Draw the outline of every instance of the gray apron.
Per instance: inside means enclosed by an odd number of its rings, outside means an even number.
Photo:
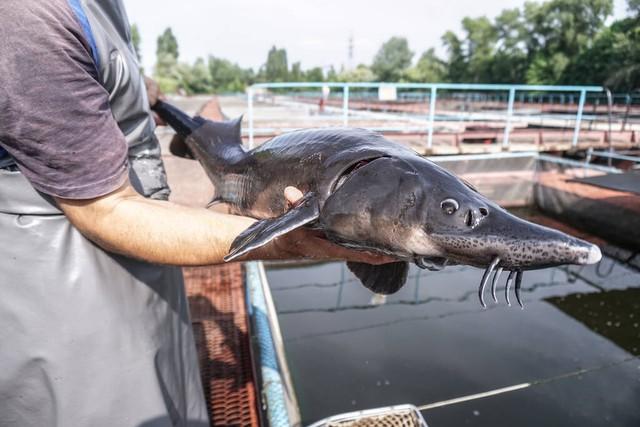
[[[0,170],[0,426],[145,426],[207,426],[208,422],[181,269],[149,264],[105,252],[80,234],[47,196],[37,193],[20,172],[9,169]],[[148,113],[145,90],[129,43],[128,22],[119,1],[86,1],[84,5],[98,46],[100,78],[110,94],[113,112],[130,145],[131,178],[138,191],[150,197],[165,198],[169,195],[158,145],[153,133],[154,126]]]

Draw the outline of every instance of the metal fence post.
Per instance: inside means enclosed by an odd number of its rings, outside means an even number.
[[[427,148],[431,150],[433,143],[434,120],[434,116],[436,104],[437,88],[434,86],[432,86],[430,96],[429,114],[428,123],[428,131]]]
[[[503,138],[502,147],[507,149],[509,146],[509,142],[511,122],[513,113],[514,102],[515,98],[515,88],[511,88],[509,91],[508,106],[506,122]]]
[[[631,96],[628,94],[626,94],[625,99],[626,105],[625,114],[622,123],[621,127],[621,131],[624,131],[626,126],[630,111],[631,100]]]
[[[342,296],[345,280],[345,264],[341,262],[340,267],[340,279],[337,298],[336,303],[336,308],[338,308],[341,306]]]
[[[586,92],[584,89],[580,91],[580,95],[578,109],[572,143],[572,147],[576,147],[578,143],[579,136],[582,118],[583,110],[585,102],[586,96]]]
[[[253,114],[253,88],[249,87],[247,92],[248,100],[248,109],[247,114],[248,118],[249,136],[249,149],[253,149],[254,137]]]
[[[346,85],[343,88],[343,126],[348,126],[349,118],[349,87],[350,86]]]

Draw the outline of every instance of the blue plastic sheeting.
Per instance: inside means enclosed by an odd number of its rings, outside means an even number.
[[[245,263],[247,293],[249,314],[253,320],[254,328],[254,334],[258,341],[259,347],[259,369],[261,373],[262,385],[261,395],[264,398],[269,427],[289,427],[291,424],[287,410],[285,392],[282,378],[279,368],[271,329],[267,313],[267,308],[260,269],[259,262]]]

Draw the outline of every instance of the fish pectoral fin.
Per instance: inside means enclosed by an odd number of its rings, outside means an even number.
[[[347,265],[351,272],[357,276],[361,281],[363,285],[373,292],[380,294],[392,294],[396,292],[403,286],[406,281],[409,268],[409,263],[403,261],[377,265],[355,262],[347,262]]]
[[[319,207],[315,194],[309,193],[302,198],[295,206],[279,217],[259,221],[244,231],[233,241],[229,254],[224,257],[224,261],[231,261],[247,253],[268,243],[274,239],[291,231],[314,221],[319,217]]]

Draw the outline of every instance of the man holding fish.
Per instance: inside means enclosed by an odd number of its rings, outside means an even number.
[[[0,3],[0,225],[0,337],[0,426],[123,426],[208,425],[182,277],[178,266],[221,263],[235,238],[256,220],[177,205],[167,201],[169,193],[149,106],[160,96],[153,81],[146,86],[130,43],[129,24],[121,0],[7,0]],[[391,260],[386,257],[347,250],[302,229],[278,239],[249,255],[254,259],[297,258],[342,258],[374,264]],[[282,196],[292,205],[302,196],[297,189],[289,187]]]

